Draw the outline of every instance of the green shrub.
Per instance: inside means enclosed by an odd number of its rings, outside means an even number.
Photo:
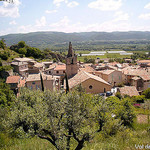
[[[115,96],[119,98],[120,100],[122,97],[120,92],[116,92]]]
[[[147,89],[141,94],[145,95],[145,98],[150,99],[150,88]]]

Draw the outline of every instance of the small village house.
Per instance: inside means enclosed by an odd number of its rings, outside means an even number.
[[[18,91],[19,93],[20,88],[25,86],[25,79],[23,79],[19,76],[9,76],[8,78],[7,76],[6,83],[10,85],[10,89],[13,90],[16,95],[17,95]]]
[[[110,86],[116,86],[121,83],[123,82],[122,77],[122,72],[118,70],[104,70],[100,71],[96,71],[92,73],[94,74],[99,77],[100,77],[104,80],[110,84],[112,85]]]
[[[107,82],[101,78],[97,76],[91,74],[84,71],[79,71],[76,75],[68,80],[69,84],[69,89],[73,90],[76,87],[81,84],[85,89],[87,93],[97,94],[99,93],[103,93],[111,90],[111,85]]]
[[[43,82],[44,86],[44,90],[45,89],[53,91],[60,88],[59,86],[60,86],[59,80],[58,76],[57,78],[53,76],[49,75],[42,74]],[[41,90],[42,86],[41,88],[41,81],[40,74],[31,74],[27,77],[26,82],[26,86],[30,89],[36,90],[39,89]]]

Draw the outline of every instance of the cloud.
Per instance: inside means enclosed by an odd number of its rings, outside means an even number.
[[[71,1],[73,2],[70,2],[66,5],[71,8],[75,7],[79,5],[79,3],[75,1]]]
[[[0,6],[0,16],[3,17],[10,17],[15,18],[20,16],[19,11],[19,5],[21,4],[19,0],[14,0],[14,3],[3,2],[3,4],[4,5]]]
[[[78,6],[80,4],[78,2],[74,1],[70,2],[67,0],[53,0],[53,4],[57,6],[58,7],[60,7],[61,3],[66,3],[68,5],[66,6],[72,8]]]
[[[94,1],[88,4],[88,6],[89,8],[98,9],[102,11],[110,11],[119,9],[122,5],[122,0],[97,0],[95,1]]]
[[[45,13],[49,14],[59,12],[56,10],[46,10]]]
[[[53,0],[53,4],[57,6],[58,8],[60,6],[62,2],[68,3],[68,0]]]
[[[114,21],[125,21],[129,19],[129,17],[128,13],[125,13],[121,11],[119,11],[115,13],[114,17],[115,17]]]
[[[146,4],[144,8],[146,9],[150,9],[150,3],[147,4],[147,6]]]
[[[52,27],[61,27],[63,29],[64,26],[68,26],[68,25],[70,21],[68,17],[66,16],[65,16],[58,22],[54,23],[49,26]]]
[[[36,20],[36,25],[37,27],[41,27],[46,25],[46,20],[45,16],[43,16],[38,20]]]
[[[142,14],[138,17],[141,19],[148,20],[150,19],[150,13],[146,13],[148,14]]]
[[[8,23],[11,25],[16,25],[17,24],[15,20],[12,21]]]

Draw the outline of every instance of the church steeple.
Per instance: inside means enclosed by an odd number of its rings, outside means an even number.
[[[66,60],[66,71],[68,78],[70,78],[74,76],[76,73],[77,75],[78,70],[77,59],[77,55],[75,55],[74,51],[73,51],[71,42],[69,42],[69,48]]]
[[[67,57],[73,57],[74,55],[74,51],[73,51],[71,42],[69,42],[69,48],[68,52]]]

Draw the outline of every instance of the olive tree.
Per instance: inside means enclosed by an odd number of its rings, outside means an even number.
[[[12,109],[7,120],[6,118],[5,125],[9,126],[9,131],[16,136],[16,131],[21,128],[23,132],[31,136],[37,136],[42,139],[48,140],[57,150],[70,150],[73,141],[73,146],[75,150],[79,150],[83,148],[85,141],[89,141],[94,138],[95,133],[99,132],[103,132],[111,136],[116,133],[119,129],[122,123],[119,117],[116,118],[111,115],[115,112],[105,100],[101,97],[88,94],[85,94],[85,92],[77,91],[71,91],[67,93],[53,92],[44,90],[44,92],[39,90],[35,91],[25,89],[21,91],[20,95],[11,109]]]

